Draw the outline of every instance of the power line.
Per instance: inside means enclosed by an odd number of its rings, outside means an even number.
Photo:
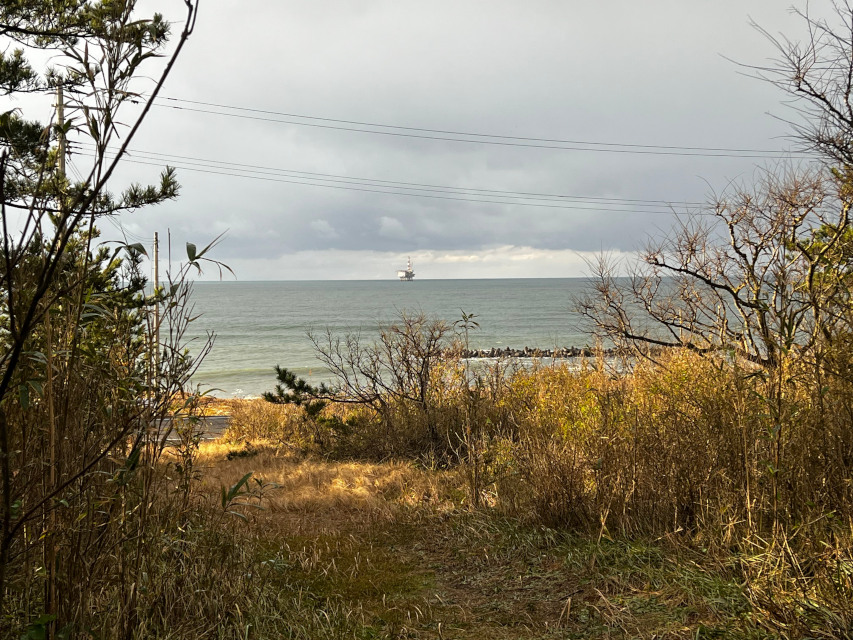
[[[299,114],[172,97],[160,97],[159,99],[180,103],[197,105],[242,112],[331,123],[405,131],[477,138],[481,140],[412,135],[386,131],[376,131],[327,125],[314,125],[309,123],[257,117],[170,105],[158,105],[155,101],[155,106],[212,114],[290,124],[389,135],[464,142],[478,142],[486,144],[504,144],[511,146],[625,153],[644,153],[668,155],[692,155],[716,157],[737,157],[752,158],[800,156],[808,155],[803,152],[790,152],[762,149],[621,143],[504,135],[388,124]],[[559,146],[535,144],[519,144],[526,143],[551,143],[570,146]],[[516,142],[500,143],[499,140]]]
[[[248,178],[271,182],[320,187],[341,190],[434,199],[477,203],[522,206],[611,213],[627,213],[672,214],[677,212],[670,210],[654,210],[650,209],[639,211],[628,209],[615,209],[596,206],[590,207],[573,206],[566,204],[547,204],[554,201],[536,202],[474,198],[464,198],[451,195],[442,195],[390,190],[368,187],[373,186],[380,187],[381,185],[348,186],[275,177],[255,171],[236,169],[227,172],[228,167],[215,167],[196,164],[195,166],[171,165],[178,169],[208,174]],[[122,161],[142,165],[162,167],[162,161],[156,162],[126,157]],[[599,203],[610,207],[619,206],[619,203]],[[89,153],[81,153],[77,155],[95,157]],[[344,183],[348,185],[354,185],[360,183]],[[632,206],[627,203],[621,206]]]
[[[102,219],[104,218],[109,221],[112,226],[124,237],[125,243],[129,239],[139,242],[143,244],[150,243],[148,239],[134,233],[128,231],[121,222],[117,221],[110,216],[103,216]]]
[[[115,229],[121,233],[126,241],[128,237],[133,240],[143,242],[147,242],[147,239],[126,229],[122,223],[111,216],[102,216],[101,219],[106,219]],[[68,159],[68,164],[78,181],[82,183],[84,180],[82,173],[70,157]]]
[[[563,145],[578,145],[582,147],[603,147],[602,149],[539,145],[511,145],[543,148],[630,153],[646,153],[719,157],[767,158],[811,157],[809,151],[794,151],[790,150],[679,145],[662,145],[548,138],[439,129],[316,116],[197,100],[193,100],[171,96],[157,96],[159,100],[253,113],[322,122],[408,131],[513,141],[548,142]],[[250,116],[155,103],[154,106],[232,117],[238,117],[301,126],[321,126],[307,123],[265,118],[254,118]],[[328,126],[324,128],[390,135],[405,135],[387,132]],[[478,140],[422,136],[408,136],[430,139],[466,142],[478,142]],[[149,96],[145,94],[132,94],[138,97],[127,100],[135,105]],[[499,144],[483,140],[483,144]]]
[[[68,159],[68,163],[72,171],[79,182],[83,182],[84,180],[82,174],[76,166],[71,159]],[[68,144],[70,143],[65,143]]]
[[[102,219],[106,219],[114,228],[122,234],[126,241],[128,237],[135,240],[141,240],[141,237],[126,230],[119,220],[117,220],[111,216],[103,216]],[[84,178],[81,171],[77,167],[72,158],[68,157],[67,162],[72,172],[80,183],[84,182]],[[71,146],[69,142],[67,146]]]
[[[188,165],[216,169],[229,169],[247,173],[256,173],[262,175],[275,175],[283,174],[287,177],[294,177],[332,183],[347,184],[443,193],[516,199],[554,201],[575,201],[625,206],[655,207],[676,205],[683,206],[703,206],[700,202],[603,197],[489,189],[397,181],[295,170],[187,156],[131,149],[128,153],[141,159],[154,159],[164,162],[175,160],[181,161]]]
[[[688,156],[753,159],[783,159],[790,156],[779,151],[774,155],[763,154],[753,155],[738,153],[727,153],[680,151],[672,151],[641,149],[631,149],[597,148],[568,145],[554,145],[479,139],[475,140],[455,137],[435,136],[387,131],[378,131],[351,127],[328,125],[230,113],[170,105],[162,105],[155,103],[155,106],[198,113],[217,115],[235,118],[315,128],[346,131],[388,136],[476,144],[481,144],[507,147],[583,151],[630,154],[679,156]]]
[[[486,139],[489,134],[460,134],[458,135],[481,136],[474,139],[436,135],[430,135],[392,131],[384,131],[312,122],[306,122],[234,113],[174,105],[154,103],[157,107],[257,121],[322,129],[355,132],[387,136],[506,147],[580,151],[626,154],[758,159],[785,159],[798,154],[781,151],[741,152],[737,150],[723,152],[701,151],[699,146],[695,152],[689,147],[682,147],[683,151],[678,151],[679,147],[667,147],[631,148],[631,145],[619,145],[625,148],[595,147],[591,145],[608,145],[612,143],[597,143],[567,142],[559,144],[543,144],[532,142],[514,142],[512,137],[492,136],[498,139]],[[408,130],[433,131],[428,129],[408,128]],[[519,138],[523,140],[537,140],[534,138]],[[394,125],[375,125],[389,127]]]

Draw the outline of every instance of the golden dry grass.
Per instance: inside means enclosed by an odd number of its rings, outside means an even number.
[[[219,398],[211,396],[205,396],[200,399],[200,409],[203,415],[209,416],[220,415],[231,415],[235,409],[250,401],[243,399],[235,399]]]
[[[216,441],[201,444],[198,462],[205,469],[202,482],[202,491],[218,490],[222,486],[231,486],[248,473],[265,485],[263,505],[271,514],[282,512],[318,513],[358,513],[371,518],[393,519],[404,509],[423,506],[439,511],[450,511],[460,507],[464,500],[464,479],[459,471],[427,471],[410,462],[394,461],[379,463],[356,461],[332,461],[321,458],[296,456],[270,442],[259,441],[248,447]]]
[[[730,574],[720,565],[685,549],[573,537],[555,530],[502,518],[495,511],[469,508],[462,472],[424,469],[407,462],[332,461],[320,458],[295,456],[287,449],[262,440],[249,446],[217,442],[201,444],[199,463],[204,469],[201,489],[215,505],[222,486],[231,486],[247,473],[277,487],[263,491],[264,511],[246,510],[248,522],[232,516],[222,520],[229,531],[238,531],[277,567],[274,580],[323,611],[336,612],[335,627],[350,629],[345,637],[384,638],[532,639],[571,638],[694,638],[701,629],[731,637],[744,637],[736,617],[746,604]]]
[[[663,366],[641,365],[630,375],[613,377],[603,370],[555,368],[519,371],[463,407],[465,397],[441,396],[431,415],[440,433],[459,435],[463,418],[476,425],[451,455],[430,458],[454,470],[428,470],[412,462],[333,460],[318,454],[378,456],[386,433],[365,420],[330,440],[330,431],[288,408],[255,402],[234,405],[243,422],[232,443],[202,444],[198,462],[204,470],[201,489],[215,505],[220,492],[251,472],[265,511],[244,507],[250,537],[281,554],[287,583],[358,614],[370,637],[546,638],[555,637],[772,637],[782,628],[791,639],[824,629],[823,637],[842,638],[853,626],[850,531],[839,525],[849,520],[849,466],[836,454],[849,450],[848,414],[853,398],[851,387],[815,395],[805,370],[788,382],[781,400],[770,407],[770,380],[686,352],[670,354]],[[389,424],[401,442],[424,443],[422,415],[403,407]],[[772,430],[771,408],[785,427]],[[477,494],[481,507],[473,509],[469,496]],[[251,437],[258,433],[271,433],[266,441]],[[774,455],[779,469],[767,470]]]

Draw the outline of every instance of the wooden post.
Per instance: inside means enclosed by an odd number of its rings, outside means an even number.
[[[157,383],[159,379],[159,349],[160,327],[160,322],[159,301],[155,299],[154,312],[154,382]],[[153,259],[153,267],[154,291],[156,296],[159,286],[159,242],[158,233],[154,232]]]
[[[54,403],[52,329],[49,310],[45,317],[46,339],[46,358],[47,362],[46,377],[46,394],[48,414],[49,442],[49,481],[48,490],[53,491],[56,485],[56,425]],[[50,529],[47,537],[46,564],[48,574],[47,597],[47,613],[56,616],[56,560],[55,539],[57,523],[55,507],[49,502],[46,506],[50,511],[48,520]],[[52,639],[55,626],[55,620],[47,626],[47,637]]]
[[[62,84],[57,85],[57,122],[59,130],[58,141],[58,170],[63,179],[66,174],[65,160],[66,150],[66,139],[64,131],[65,120],[64,115],[64,97]]]
[[[51,315],[49,309],[45,316],[46,360],[46,395],[48,415],[49,443],[49,481],[48,490],[53,491],[57,482],[57,457],[56,450],[57,442],[53,376],[54,362],[53,355]],[[51,615],[57,615],[56,586],[56,510],[49,502],[45,507],[50,510],[48,520],[49,531],[46,541],[46,566],[48,574],[46,599],[47,603],[46,612]],[[66,178],[66,147],[63,85],[59,84],[57,88],[56,112],[58,129],[58,147],[57,170],[61,178]],[[54,637],[56,626],[56,619],[48,623],[46,637],[49,639]]]

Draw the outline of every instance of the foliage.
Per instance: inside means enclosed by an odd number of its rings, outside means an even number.
[[[728,611],[725,620],[710,618],[704,630],[728,636],[737,628],[747,637],[848,637],[850,621],[850,569],[853,556],[849,526],[853,511],[850,417],[853,413],[853,377],[831,377],[821,388],[809,362],[789,362],[785,372],[787,390],[778,413],[773,378],[754,365],[737,367],[737,361],[681,349],[660,353],[656,362],[641,361],[630,371],[614,376],[605,360],[500,371],[501,383],[480,386],[473,415],[478,431],[473,455],[458,455],[450,471],[468,491],[451,493],[459,509],[475,509],[476,531],[487,531],[502,516],[521,532],[550,531],[552,536],[579,535],[593,555],[574,575],[586,576],[611,564],[633,566],[623,578],[633,585],[625,597],[599,587],[612,606],[577,599],[573,607],[578,622],[595,620],[601,634],[608,626],[654,620],[649,600],[678,592],[687,573],[707,590],[707,602]],[[342,450],[369,458],[385,445],[380,415],[374,414],[360,428],[323,453],[332,455]],[[444,386],[433,400],[445,416],[456,415],[455,429],[463,432],[469,401],[465,394]],[[482,565],[467,568],[466,576],[511,562],[521,543],[514,537],[506,556],[499,556],[493,539],[484,537]],[[416,432],[424,427],[414,414],[397,413],[397,433]],[[411,440],[405,455],[424,461],[432,453],[427,439]],[[446,493],[426,492],[412,504],[444,504]],[[664,577],[656,569],[666,556],[675,574]],[[702,562],[703,570],[670,558],[684,555]],[[660,546],[651,560],[642,549],[648,539]],[[481,477],[476,487],[470,482],[475,459]],[[616,576],[596,578],[612,587]],[[313,475],[299,480],[312,485],[319,481]],[[658,579],[676,582],[652,588]],[[510,606],[504,599],[494,606]],[[458,542],[465,549],[477,547]]]
[[[850,541],[840,526],[834,544],[794,530],[787,545],[757,537],[710,547],[704,537],[683,532],[652,536],[586,533],[521,521],[493,508],[472,509],[465,493],[462,469],[429,469],[404,461],[369,462],[288,455],[274,448],[259,446],[255,458],[223,460],[224,444],[205,444],[202,455],[216,483],[230,486],[251,469],[282,484],[269,498],[270,509],[253,520],[240,549],[252,549],[257,539],[276,571],[263,573],[264,580],[274,580],[283,593],[298,593],[337,625],[354,620],[365,637],[386,638],[428,636],[454,631],[460,638],[654,638],[846,638],[850,601],[840,581],[846,577],[844,547]],[[295,607],[279,613],[278,625],[311,626],[311,609]],[[247,621],[267,622],[264,597],[253,608],[240,610]],[[238,582],[243,589],[257,589],[257,583]],[[233,597],[230,585],[222,587],[223,597]]]
[[[683,480],[666,484],[687,491],[672,507],[673,522],[688,530],[697,516],[724,527],[722,518],[708,516],[717,510],[732,518],[730,527],[775,534],[828,514],[850,515],[851,442],[839,416],[849,416],[851,338],[853,327],[850,299],[851,209],[853,202],[850,97],[853,57],[850,30],[853,8],[848,3],[835,4],[835,23],[800,12],[810,35],[804,44],[767,36],[781,54],[771,67],[758,69],[759,75],[786,90],[805,119],[793,127],[800,141],[819,154],[821,164],[792,168],[784,165],[762,174],[756,185],[731,187],[703,210],[689,213],[669,236],[650,240],[626,281],[616,277],[620,267],[603,258],[594,267],[592,290],[575,304],[599,337],[658,361],[656,376],[673,369],[673,358],[660,355],[660,348],[687,349],[707,357],[709,362],[690,364],[698,372],[712,373],[717,392],[693,391],[693,407],[685,407],[681,416],[690,426],[662,434],[676,452],[676,432],[688,448],[703,455],[681,467],[691,456],[680,451],[672,457]],[[634,415],[646,417],[645,411],[620,398],[617,405],[631,411],[607,418],[617,424],[631,425],[629,442],[640,447],[634,460],[646,460],[642,436],[650,424],[660,429],[659,417],[634,422]],[[669,402],[658,413],[669,424],[669,408],[681,405],[665,392]],[[617,498],[613,506],[635,514],[644,504],[627,505]],[[645,374],[640,366],[631,382],[641,381]],[[734,501],[736,488],[743,492],[740,507]],[[695,504],[705,501],[705,507],[697,514]],[[633,462],[631,475],[644,467]],[[626,437],[617,429],[614,443]],[[610,481],[622,483],[623,471]],[[587,486],[581,477],[575,486]]]
[[[326,448],[329,442],[342,432],[346,431],[348,426],[334,415],[323,415],[323,410],[327,407],[329,398],[333,397],[333,392],[322,382],[319,387],[313,386],[290,371],[277,365],[275,369],[278,381],[274,392],[264,392],[263,397],[267,402],[278,404],[293,405],[304,409],[304,423],[310,426],[313,438],[313,443],[322,449]]]
[[[186,18],[169,55],[165,50],[171,28],[159,14],[144,18],[133,1],[14,1],[0,5],[0,33],[6,46],[0,61],[0,93],[35,93],[33,104],[56,97],[70,118],[36,123],[21,108],[0,114],[0,199],[3,233],[0,261],[0,636],[40,633],[53,637],[99,634],[132,637],[144,603],[142,588],[157,563],[157,550],[181,539],[189,514],[195,425],[192,400],[183,404],[175,417],[184,420],[181,465],[160,464],[171,426],[168,415],[199,361],[189,356],[182,339],[189,320],[187,269],[205,258],[195,250],[184,267],[149,293],[141,271],[142,245],[96,246],[98,218],[175,198],[179,190],[174,171],[166,167],[157,185],[130,185],[115,195],[107,189],[115,169],[193,28],[195,3],[183,2]],[[83,149],[76,182],[65,174],[68,145]],[[32,61],[44,59],[47,51],[51,66],[40,72]],[[145,82],[148,99],[144,101],[137,91]],[[200,344],[201,357],[211,347]]]
[[[297,407],[272,403],[262,400],[252,400],[241,401],[231,409],[228,428],[222,438],[227,442],[269,440],[301,447],[302,441],[302,435],[299,427],[303,422],[300,415],[301,411]]]
[[[557,365],[492,374],[501,382],[469,387],[477,394],[475,403],[457,385],[433,389],[432,401],[444,435],[466,445],[447,459],[479,475],[471,490],[471,502],[483,502],[511,515],[555,526],[567,526],[598,534],[602,531],[627,535],[659,535],[680,531],[702,536],[708,543],[722,544],[753,535],[770,535],[779,527],[796,527],[829,516],[842,522],[853,515],[853,495],[849,490],[851,437],[846,425],[853,412],[853,389],[848,380],[834,378],[827,387],[816,386],[808,363],[786,369],[787,391],[782,403],[772,395],[775,381],[754,368],[736,368],[725,358],[713,359],[685,350],[662,354],[658,362],[638,363],[631,373],[613,377],[602,363],[585,363],[578,369]],[[347,412],[347,404],[334,404],[343,419],[357,426],[321,447],[321,452],[373,457],[388,447],[383,415]],[[397,409],[393,414],[395,434],[424,433],[420,416]],[[428,438],[410,438],[404,455],[427,460],[434,452]],[[474,432],[466,439],[468,419]]]
[[[274,392],[264,392],[263,397],[266,401],[278,404],[292,404],[298,406],[304,406],[307,414],[310,418],[316,419],[328,402],[322,398],[329,396],[330,391],[325,384],[315,387],[311,385],[294,373],[277,365],[275,369],[278,382]]]

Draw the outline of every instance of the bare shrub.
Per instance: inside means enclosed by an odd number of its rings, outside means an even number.
[[[329,391],[328,399],[359,405],[371,411],[380,429],[380,437],[374,441],[377,455],[419,455],[425,452],[441,457],[459,440],[457,407],[452,403],[446,403],[447,392],[459,375],[458,359],[452,356],[455,337],[451,326],[444,321],[417,314],[403,312],[397,322],[381,329],[377,341],[366,343],[358,333],[336,338],[329,330],[322,335],[310,334],[317,356],[335,377],[336,383]]]

